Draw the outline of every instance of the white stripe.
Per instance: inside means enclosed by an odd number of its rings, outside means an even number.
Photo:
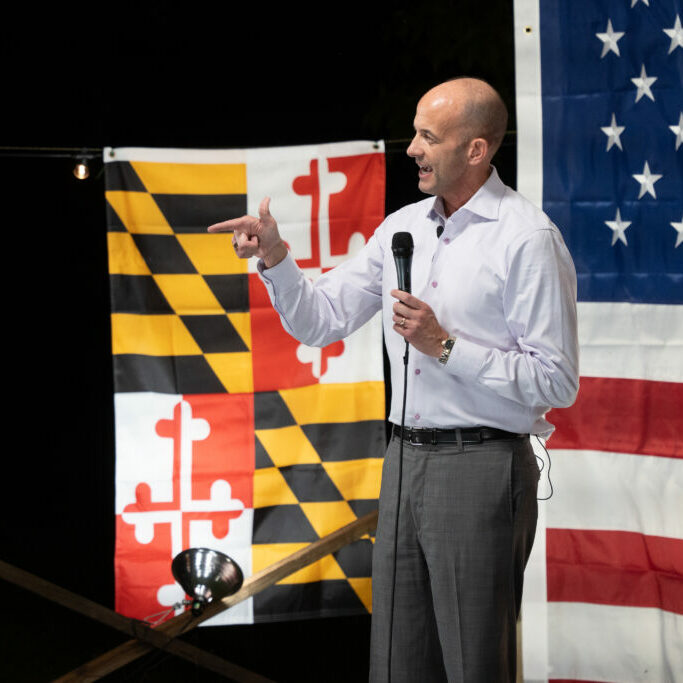
[[[540,29],[538,0],[514,0],[515,66],[516,70],[517,151],[518,165],[517,187],[522,194],[539,207],[542,207],[542,189],[543,185],[542,170],[542,116],[541,93]]]
[[[551,450],[552,468],[550,473],[555,492],[547,505],[547,528],[560,528],[626,531],[673,538],[683,538],[683,459],[595,451]]]
[[[549,628],[550,676],[554,678],[598,681],[670,683],[683,680],[683,616],[654,608],[641,608],[557,602],[548,604]]]
[[[126,161],[139,161],[143,162],[215,164],[224,163],[246,163],[248,153],[256,150],[238,149],[197,149],[128,147],[120,148],[104,147],[103,152],[103,162]],[[289,147],[257,148],[265,154],[270,155],[271,163],[279,158],[289,158],[293,150],[311,158],[335,156],[334,157],[376,153],[384,153],[384,141],[351,141],[348,142]]]
[[[547,681],[548,638],[547,629],[547,587],[546,552],[546,503],[539,501],[537,528],[532,551],[525,570],[524,579],[523,602],[521,612],[522,669],[525,681]]]
[[[540,58],[540,28],[538,0],[514,0],[515,68],[516,74],[517,148],[518,168],[517,186],[520,192],[539,207],[542,207],[542,124]],[[539,503],[539,513],[535,543],[527,567],[522,609],[522,663],[525,680],[547,681],[547,629],[546,596],[545,525],[545,503]]]
[[[579,302],[578,307],[578,327],[581,350],[580,363],[581,376],[622,378],[658,381],[683,382],[683,306],[618,303],[601,303]]]

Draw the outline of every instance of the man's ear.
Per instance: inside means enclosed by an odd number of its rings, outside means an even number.
[[[468,154],[468,163],[471,165],[477,165],[483,163],[486,159],[489,149],[489,143],[483,138],[475,138],[470,143]]]

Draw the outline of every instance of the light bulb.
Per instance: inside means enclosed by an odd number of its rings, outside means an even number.
[[[90,173],[87,160],[84,158],[78,160],[74,168],[73,173],[76,178],[80,180],[83,180],[89,177]]]

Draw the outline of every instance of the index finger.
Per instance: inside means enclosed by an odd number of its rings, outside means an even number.
[[[220,222],[212,225],[207,228],[207,231],[211,233],[220,232],[231,232],[237,230],[241,230],[249,233],[249,229],[253,224],[256,219],[250,216],[246,215],[241,217]]]

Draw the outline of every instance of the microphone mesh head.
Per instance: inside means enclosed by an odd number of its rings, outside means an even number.
[[[402,252],[406,255],[412,254],[413,248],[413,240],[412,235],[408,232],[398,232],[393,235],[392,242],[392,250],[394,253],[398,252]]]

